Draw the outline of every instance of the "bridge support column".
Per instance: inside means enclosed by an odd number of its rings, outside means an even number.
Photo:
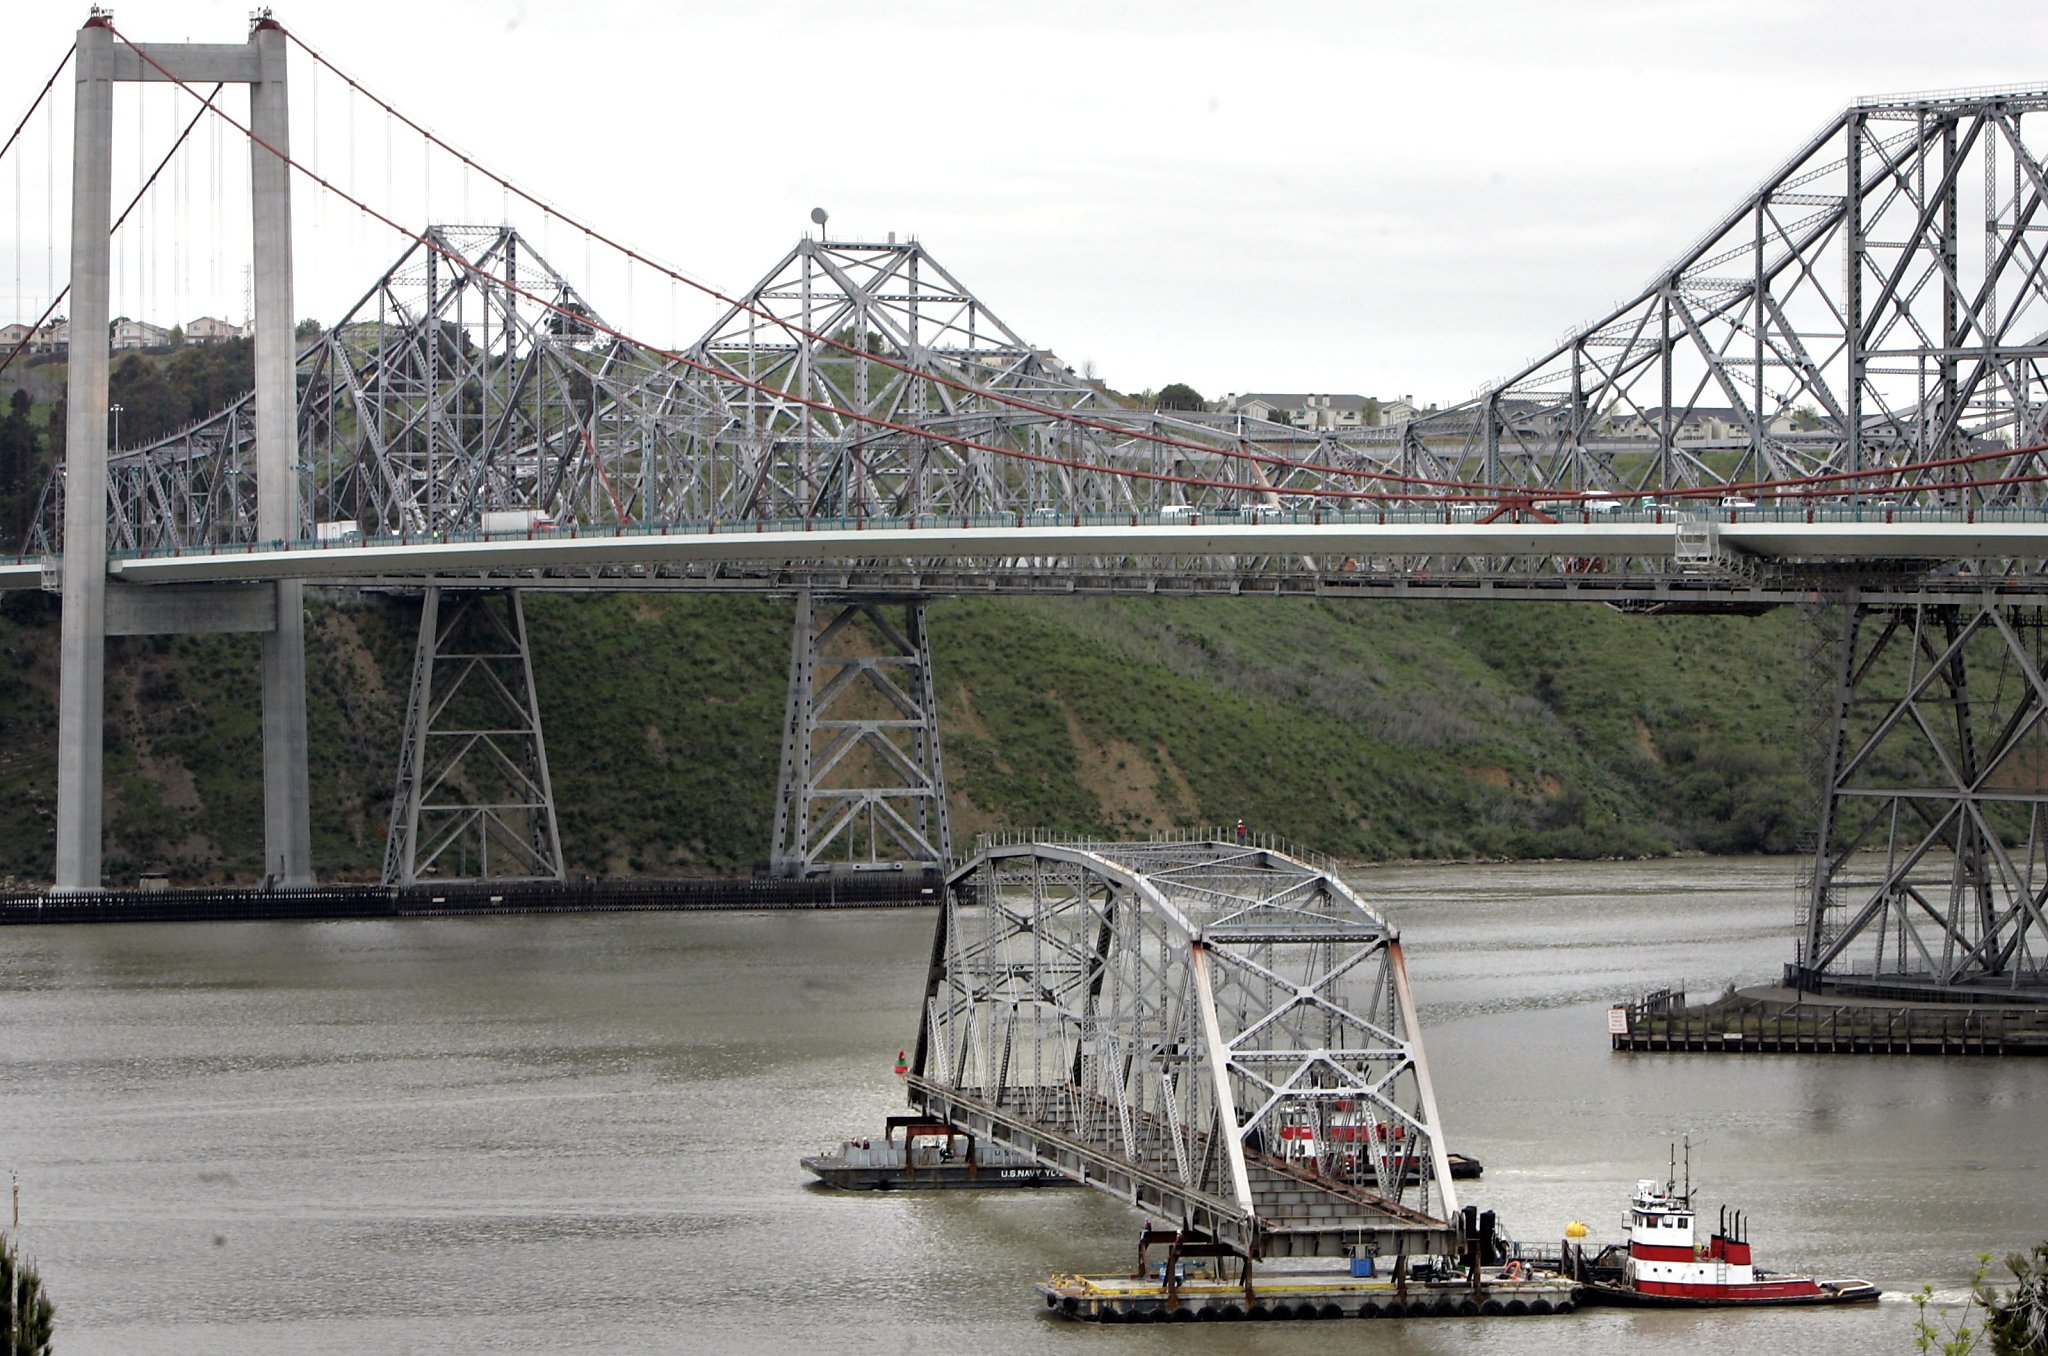
[[[1992,599],[1974,605],[1861,606],[1851,596],[1834,641],[1833,711],[1822,727],[1822,798],[1814,863],[1805,883],[1800,948],[1791,976],[1802,989],[1851,983],[1899,995],[2048,997],[2048,677],[2048,609],[2015,607]]]
[[[292,313],[290,168],[275,152],[289,155],[285,33],[266,18],[259,21],[249,40],[255,60],[251,90],[251,184],[253,221],[255,434],[259,540],[295,540],[306,534],[300,520],[294,325]],[[303,585],[294,580],[276,583],[276,626],[262,640],[265,871],[277,883],[295,886],[312,884],[308,771]]]
[[[778,876],[800,877],[842,866],[945,870],[952,861],[936,695],[924,601],[904,601],[898,614],[886,600],[857,600],[845,605],[821,627],[808,589],[797,598],[771,867]]]
[[[106,611],[107,477],[110,275],[112,97],[114,48],[111,30],[95,21],[79,31],[75,60],[76,83],[71,258],[71,338],[68,369],[55,866],[53,886],[58,893],[93,891],[102,885],[102,817]]]
[[[447,606],[439,587],[424,590],[407,719],[393,801],[383,878],[386,885],[414,885],[426,874],[443,881],[566,879],[520,591],[458,592]]]

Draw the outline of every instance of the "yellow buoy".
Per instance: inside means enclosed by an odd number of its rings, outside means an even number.
[[[1573,1221],[1567,1224],[1565,1231],[1566,1237],[1572,1239],[1582,1239],[1588,1236],[1588,1226],[1578,1221]]]

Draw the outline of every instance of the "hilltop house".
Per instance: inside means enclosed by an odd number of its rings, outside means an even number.
[[[1248,393],[1227,395],[1218,405],[1219,411],[1289,425],[1299,429],[1321,431],[1365,427],[1377,422],[1376,402],[1365,396],[1354,394],[1307,394]]]
[[[1669,415],[1672,440],[1681,443],[1746,443],[1750,437],[1748,412],[1731,407],[1694,406],[1689,408],[1672,408]],[[1611,437],[1657,441],[1665,424],[1665,407],[1646,407],[1639,411],[1613,411],[1606,422],[1606,431]],[[1766,434],[1781,435],[1798,431],[1792,416],[1780,415],[1769,420],[1765,429]]]
[[[185,338],[191,343],[214,343],[246,336],[244,328],[210,316],[203,316],[184,325]]]
[[[161,327],[147,322],[123,318],[115,323],[112,330],[110,347],[115,351],[138,349],[169,344],[169,332]]]

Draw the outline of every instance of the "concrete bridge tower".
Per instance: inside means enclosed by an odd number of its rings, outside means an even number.
[[[72,285],[62,597],[61,676],[55,893],[87,892],[102,887],[104,672],[108,634],[251,630],[262,633],[265,875],[286,886],[311,883],[302,582],[292,581],[188,590],[146,597],[107,585],[110,259],[113,87],[118,82],[241,83],[250,87],[255,335],[257,538],[270,542],[301,537],[292,318],[288,115],[285,32],[261,11],[244,44],[128,44],[117,40],[111,11],[95,8],[77,41],[71,266]]]

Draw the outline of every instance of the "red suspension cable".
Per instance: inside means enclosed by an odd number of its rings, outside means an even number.
[[[829,336],[817,334],[753,307],[638,253],[558,210],[454,148],[385,102],[286,30],[286,36],[315,61],[427,141],[518,197],[625,257],[791,333],[915,377],[1031,413],[1118,436],[1270,466],[1460,492],[1432,495],[1289,486],[1276,492],[1327,499],[1429,501],[1542,495],[1555,498],[1586,497],[1575,492],[1433,479],[1301,461],[1132,430],[1005,393],[989,390],[863,351]],[[468,273],[583,326],[682,366],[777,399],[876,428],[1007,458],[1071,470],[1174,485],[1259,492],[1275,492],[1273,485],[1114,467],[987,443],[836,406],[828,402],[795,394],[645,342],[494,275],[428,237],[401,224],[279,150],[196,91],[116,30],[115,35],[162,75],[244,136],[314,183],[375,220]],[[1731,484],[1704,490],[1668,489],[1656,491],[1677,498],[1904,474],[1921,469],[1965,464],[2015,454],[2002,451],[1927,462],[1832,473],[1806,480]],[[2048,478],[2046,474],[1981,482],[1987,486]],[[1976,482],[1948,482],[1948,488],[1967,488]]]

